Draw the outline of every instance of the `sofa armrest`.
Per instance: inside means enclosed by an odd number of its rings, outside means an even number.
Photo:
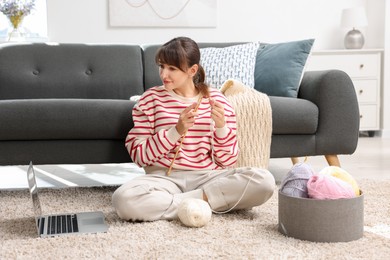
[[[309,100],[318,106],[319,110],[319,119],[316,137],[316,153],[324,155],[335,154],[335,146],[338,154],[352,154],[355,150],[357,145],[359,133],[359,108],[356,93],[351,79],[345,72],[337,70],[328,70],[326,71],[309,71],[305,73],[300,86],[298,94],[298,98]]]

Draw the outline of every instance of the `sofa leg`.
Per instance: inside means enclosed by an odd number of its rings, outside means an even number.
[[[298,163],[299,163],[299,157],[291,157],[291,160],[293,164],[294,165]],[[308,159],[308,158],[306,155],[303,161],[305,164],[306,162]]]
[[[325,157],[327,161],[329,166],[336,166],[341,167],[341,165],[337,155],[325,155]],[[291,160],[294,166],[297,163],[299,163],[299,157],[291,157]],[[305,161],[306,163],[307,158],[306,156]]]
[[[325,155],[325,157],[327,161],[329,166],[336,166],[340,167],[340,162],[337,155]]]
[[[299,157],[291,157],[291,160],[293,164],[294,165],[299,162]]]

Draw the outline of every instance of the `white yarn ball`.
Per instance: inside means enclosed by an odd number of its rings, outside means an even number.
[[[211,220],[212,213],[211,209],[208,203],[203,200],[199,199],[188,198],[183,200],[180,204],[178,208],[178,216],[181,222],[185,225],[189,227],[201,227],[207,224]]]

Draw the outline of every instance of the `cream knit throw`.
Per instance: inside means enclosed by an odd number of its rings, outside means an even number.
[[[268,96],[254,89],[244,86],[241,82],[234,80],[228,80],[221,86],[221,91],[227,98],[235,110],[237,122],[237,138],[240,151],[236,167],[258,167],[266,169],[268,168],[269,161],[272,130],[272,112],[270,102]]]

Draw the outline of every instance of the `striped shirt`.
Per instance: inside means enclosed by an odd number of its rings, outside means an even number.
[[[180,136],[175,127],[178,121],[180,113],[188,106],[198,101],[198,97],[190,98],[186,98],[178,95],[172,91],[167,91],[162,85],[146,90],[132,110],[132,115],[135,126],[129,132],[126,138],[125,145],[133,162],[140,166],[145,168],[146,172],[148,167],[169,168],[178,148],[179,150],[178,154],[174,162],[173,170],[208,170],[221,169],[235,165],[238,155],[238,147],[236,135],[236,117],[233,109],[221,92],[215,89],[210,89],[210,97],[224,105],[226,122],[224,128],[215,128],[213,120],[211,118],[211,110],[209,98],[203,98],[198,109],[198,113],[193,126],[189,128],[180,149],[179,148],[182,137]]]

